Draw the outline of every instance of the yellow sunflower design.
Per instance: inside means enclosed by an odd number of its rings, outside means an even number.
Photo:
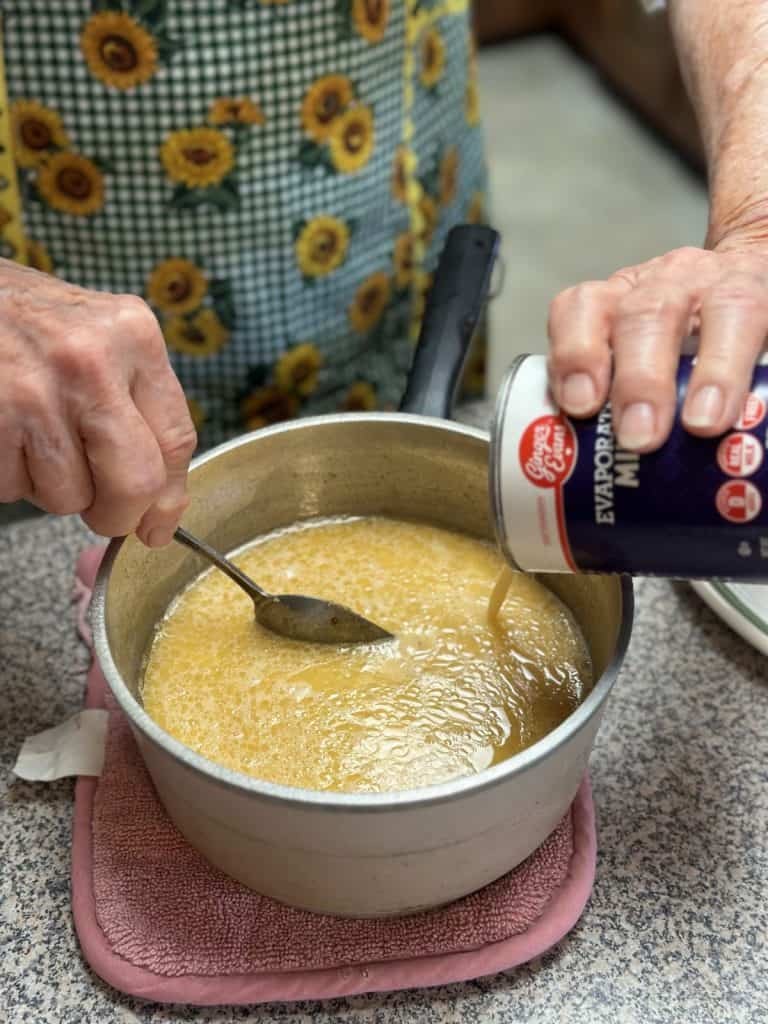
[[[234,172],[236,149],[229,137],[219,127],[201,126],[195,128],[175,131],[167,136],[160,149],[160,158],[168,178],[176,185],[168,204],[172,209],[185,210],[208,204],[222,211],[228,211],[237,207],[239,200],[237,180]]]
[[[330,75],[319,79],[312,84],[305,94],[301,108],[301,121],[304,133],[317,142],[327,141],[333,130],[334,123],[349,105],[354,97],[354,89],[349,79],[340,75]]]
[[[296,396],[275,386],[259,387],[241,401],[240,408],[242,422],[248,430],[256,430],[271,424],[280,422],[290,419],[295,416],[299,408],[299,401]]]
[[[305,399],[316,390],[319,377],[319,372],[323,362],[322,355],[313,343],[303,343],[286,351],[275,366],[274,375],[275,385],[281,392],[295,394]]]
[[[217,354],[228,340],[230,334],[213,309],[206,308],[189,317],[173,316],[166,321],[163,328],[168,347],[179,353],[195,357],[207,357]]]
[[[418,211],[421,221],[421,230],[419,236],[426,247],[430,244],[438,222],[438,208],[434,199],[429,195],[425,193],[422,197],[418,207]]]
[[[106,161],[87,157],[69,149],[70,141],[59,114],[35,100],[19,99],[14,102],[9,109],[13,135],[14,156],[19,167],[20,182],[25,192],[60,212],[76,216],[89,216],[101,210],[104,204],[105,192],[104,172],[112,169]]]
[[[407,148],[403,146],[399,146],[395,151],[393,162],[391,178],[391,189],[393,197],[399,202],[405,204],[407,201],[407,193],[409,166],[408,165],[408,152]]]
[[[88,216],[100,211],[104,203],[104,180],[101,172],[93,161],[76,153],[62,151],[54,154],[39,168],[36,181],[37,189],[40,195],[53,209],[76,216]]]
[[[176,185],[168,204],[172,209],[183,210],[208,205],[225,212],[235,209],[239,204],[239,192],[236,168],[237,155],[249,131],[266,124],[266,116],[258,103],[249,96],[229,97],[221,96],[212,101],[207,116],[208,124],[189,129],[174,131],[167,136],[160,149],[160,158],[168,177]]]
[[[234,150],[228,137],[220,129],[209,127],[199,127],[191,129],[175,131],[168,136],[161,147],[161,160],[168,176],[172,181],[183,184],[189,189],[218,185],[234,165]]]
[[[341,411],[352,412],[371,411],[377,408],[377,398],[375,389],[368,381],[359,381],[352,384],[346,394],[340,406]]]
[[[426,307],[427,299],[433,283],[433,276],[418,272],[414,277],[414,292],[411,313],[411,320],[410,333],[411,339],[415,342],[418,338]]]
[[[127,90],[147,82],[157,72],[158,60],[157,47],[153,36],[129,15],[121,12],[104,11],[93,14],[84,26],[80,39],[80,45],[90,72],[103,83],[116,89]]]
[[[421,64],[420,79],[424,87],[433,91],[442,78],[445,70],[445,45],[442,35],[434,25],[426,30],[422,39],[420,48]]]
[[[439,171],[439,191],[440,203],[442,207],[450,206],[456,198],[459,168],[459,155],[456,147],[451,145],[444,153],[440,162]]]
[[[381,42],[385,35],[389,18],[390,10],[389,0],[352,0],[351,7],[352,22],[357,33],[370,44],[376,44]]]
[[[352,225],[330,216],[323,215],[314,218],[308,222],[299,222],[294,228],[295,252],[298,265],[307,282],[331,273],[343,264],[347,257]]]
[[[191,355],[207,356],[214,354],[225,344],[230,330],[235,326],[236,314],[230,281],[217,278],[210,279],[202,267],[186,258],[174,257],[158,262],[148,274],[144,295],[158,316],[170,348]]]
[[[395,274],[395,282],[398,290],[404,290],[412,283],[414,270],[414,236],[409,232],[405,232],[396,238],[393,259]]]
[[[294,417],[299,411],[303,402],[317,390],[323,361],[322,355],[316,345],[309,341],[300,344],[289,346],[274,366],[262,365],[252,367],[248,374],[248,387],[240,402],[241,420],[246,427],[253,430]]]
[[[125,0],[122,10],[98,10],[85,22],[80,37],[80,47],[90,73],[108,87],[124,91],[146,84],[158,72],[160,63],[168,61],[180,47],[180,43],[169,36],[165,28],[166,6],[165,0]]]
[[[70,144],[60,117],[57,112],[33,100],[20,99],[11,104],[10,111],[14,145],[14,156],[19,167],[28,168],[37,167],[45,161],[53,151],[64,149]]]
[[[18,251],[18,245],[8,238],[3,237],[6,228],[15,221],[14,213],[4,207],[0,206],[0,253],[6,258],[12,259],[16,258]]]
[[[370,160],[374,146],[374,135],[373,114],[370,108],[363,106],[357,106],[347,111],[336,120],[329,144],[330,155],[334,168],[344,173],[354,173],[362,169]]]
[[[48,250],[42,243],[31,240],[26,241],[27,265],[34,269],[44,273],[54,274],[55,270],[52,258]]]
[[[357,173],[370,162],[375,142],[374,116],[371,108],[358,101],[350,79],[340,75],[329,75],[315,81],[306,92],[301,107],[301,124],[307,138],[299,145],[298,161],[307,168],[320,167],[331,173]]]
[[[202,270],[189,260],[177,258],[166,260],[156,265],[149,276],[145,292],[149,304],[163,313],[182,314],[191,312],[199,308],[208,290],[208,282]]]
[[[210,108],[207,120],[213,126],[232,125],[260,126],[266,123],[266,118],[259,104],[249,97],[239,97],[225,98],[215,99]]]
[[[391,294],[391,283],[389,275],[381,270],[369,276],[358,288],[349,309],[349,320],[354,330],[360,333],[366,333],[379,323],[390,300]]]

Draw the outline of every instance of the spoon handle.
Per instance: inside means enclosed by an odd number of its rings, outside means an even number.
[[[173,535],[175,540],[191,549],[216,566],[249,595],[257,607],[265,602],[271,601],[272,597],[261,588],[230,561],[203,541],[193,536],[181,527],[178,527]]]

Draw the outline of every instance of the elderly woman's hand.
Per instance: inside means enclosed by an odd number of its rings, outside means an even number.
[[[558,296],[552,307],[550,324],[552,389],[563,409],[576,416],[590,415],[610,394],[619,441],[623,446],[642,452],[655,450],[668,436],[675,405],[675,375],[682,337],[694,331],[700,332],[700,354],[687,391],[682,418],[688,430],[701,436],[717,436],[735,423],[755,365],[768,333],[768,167],[765,156],[768,145],[768,23],[765,0],[720,0],[716,4],[692,0],[675,0],[667,5],[682,72],[695,109],[707,160],[710,207],[706,249],[686,248],[617,273],[606,281],[581,285]]]
[[[658,448],[669,435],[676,403],[676,371],[683,338],[693,332],[700,332],[699,352],[682,411],[683,425],[692,433],[707,437],[725,432],[737,419],[768,331],[768,257],[758,248],[723,242],[713,251],[686,247],[638,266],[622,269],[607,280],[581,284],[560,294],[552,304],[550,316],[550,376],[553,395],[562,409],[577,418],[592,415],[610,396],[617,439],[624,448],[644,453]]]
[[[168,542],[186,505],[186,475],[197,438],[182,391],[169,363],[161,330],[151,311],[140,298],[88,291],[0,259],[0,502],[26,499],[48,511],[61,514],[80,513],[87,524],[101,535],[116,536],[136,531],[144,542],[156,547]]]

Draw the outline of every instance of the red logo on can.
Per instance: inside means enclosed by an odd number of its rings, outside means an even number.
[[[751,434],[743,433],[732,433],[724,438],[720,443],[717,450],[717,461],[721,470],[728,475],[734,477],[750,476],[760,468],[763,460],[763,449],[758,439]]]
[[[576,459],[577,443],[575,434],[569,421],[563,416],[556,416],[550,414],[539,418],[529,424],[522,436],[519,447],[520,464],[525,475],[530,482],[541,488],[553,488],[561,486],[570,476]]]
[[[743,430],[753,429],[761,423],[766,415],[766,405],[763,399],[756,393],[750,391],[745,400],[740,417],[735,425],[738,429]]]
[[[743,524],[752,521],[760,513],[762,505],[762,498],[758,489],[750,481],[738,480],[730,480],[723,484],[719,489],[716,496],[716,506],[718,511],[723,518],[730,522]]]

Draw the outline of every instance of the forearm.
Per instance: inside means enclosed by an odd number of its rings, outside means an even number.
[[[670,0],[670,17],[684,78],[699,119],[708,163],[710,184],[710,221],[707,241],[709,246],[750,245],[768,246],[768,0]]]

